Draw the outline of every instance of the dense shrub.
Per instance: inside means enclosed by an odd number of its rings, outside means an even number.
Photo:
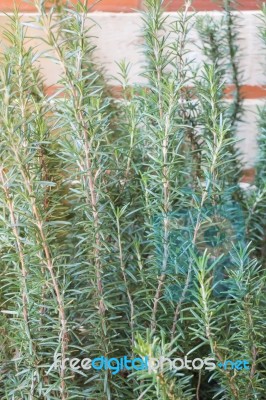
[[[146,86],[129,85],[129,66],[126,61],[119,64],[119,85],[122,89],[118,98],[113,96],[94,60],[94,49],[90,36],[91,21],[87,19],[86,1],[74,7],[55,7],[48,11],[43,0],[36,4],[39,13],[32,25],[40,26],[55,62],[61,66],[62,72],[57,95],[46,96],[40,71],[34,65],[39,56],[34,49],[26,49],[26,25],[21,22],[17,12],[10,18],[10,29],[4,32],[9,45],[2,53],[0,71],[0,168],[1,334],[1,378],[0,391],[2,399],[151,399],[208,400],[212,398],[234,400],[265,399],[265,229],[265,109],[260,112],[261,138],[256,187],[246,193],[239,185],[242,167],[236,145],[236,125],[242,114],[243,108],[240,92],[239,50],[237,44],[238,21],[235,17],[233,0],[223,2],[223,18],[219,20],[198,18],[189,11],[189,1],[174,18],[163,14],[161,0],[146,0],[146,11],[142,13],[145,61],[142,74],[146,80]],[[70,366],[68,358],[118,357],[152,357],[183,358],[187,355],[191,358],[213,358],[220,364],[228,360],[248,360],[250,369],[240,371],[217,367],[213,370],[170,370],[168,364],[161,370],[131,372],[124,368],[115,375],[109,370],[75,370]],[[205,62],[196,65],[190,56],[190,31],[193,25],[197,26]],[[232,102],[225,101],[223,93],[227,80],[236,85]],[[56,356],[60,362],[54,366]]]

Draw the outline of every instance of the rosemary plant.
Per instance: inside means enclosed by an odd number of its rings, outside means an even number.
[[[44,375],[51,362],[48,356],[55,352],[60,351],[64,360],[66,356],[68,339],[67,324],[67,308],[63,293],[65,289],[65,263],[64,244],[57,240],[67,222],[56,220],[63,217],[55,187],[61,175],[54,176],[48,169],[57,167],[52,155],[52,141],[50,137],[51,130],[45,118],[49,108],[43,93],[42,79],[39,73],[33,66],[35,56],[31,50],[25,50],[25,31],[16,12],[10,20],[10,30],[4,32],[9,45],[2,55],[1,68],[1,160],[0,174],[2,219],[1,217],[2,293],[3,306],[4,323],[10,333],[8,344],[9,357],[3,356],[3,369],[1,379],[5,384],[1,391],[1,398],[42,398],[45,392],[49,393],[51,387],[59,388],[64,400],[67,396],[64,368],[56,374]],[[55,208],[57,215],[55,219]]]
[[[266,225],[259,221],[265,210],[264,144],[265,112],[261,110],[261,156],[258,165],[257,190],[247,199],[238,186],[241,166],[236,149],[235,126],[242,113],[238,61],[237,31],[232,2],[223,2],[225,15],[219,22],[200,20],[197,25],[203,43],[204,63],[191,62],[189,33],[196,22],[188,0],[174,17],[164,13],[162,0],[146,0],[142,14],[145,62],[142,74],[146,81],[145,87],[129,84],[130,65],[125,61],[119,63],[118,82],[122,90],[118,97],[113,95],[94,59],[88,0],[47,9],[45,1],[35,0],[37,15],[34,24],[42,31],[50,59],[61,66],[61,75],[56,95],[45,96],[41,74],[34,65],[38,57],[32,49],[26,49],[27,32],[16,11],[10,20],[10,29],[4,32],[9,45],[1,52],[0,89],[0,162],[1,330],[1,369],[0,392],[2,399],[68,400],[72,399],[205,400],[212,398],[228,400],[265,399],[265,273],[263,267],[263,237]],[[126,366],[115,371],[102,364],[102,357],[115,360],[124,357],[140,359],[165,357],[169,361],[159,368],[129,370]],[[170,359],[189,357],[198,359],[213,358],[217,363],[215,369],[170,369]],[[236,93],[231,103],[224,100],[227,56]],[[241,370],[222,367],[227,360],[247,360],[250,368]],[[79,368],[86,358],[99,358],[94,369]]]
[[[258,125],[259,129],[258,144],[258,154],[256,166],[256,176],[254,184],[249,194],[246,198],[247,206],[247,236],[251,239],[256,250],[257,257],[261,260],[261,263],[265,266],[266,257],[265,240],[265,232],[266,227],[265,222],[265,218],[260,216],[265,215],[266,197],[266,189],[265,185],[266,181],[265,172],[265,131],[266,127],[265,123],[266,119],[266,110],[265,105],[258,108]],[[260,36],[262,45],[262,49],[265,54],[266,38],[266,8],[264,2],[262,9],[262,14],[259,22]],[[265,65],[263,65],[264,69]]]
[[[198,33],[202,42],[202,49],[204,56],[216,67],[216,76],[219,77],[221,86],[220,97],[224,101],[224,92],[226,88],[226,84],[230,84],[233,88],[231,92],[233,95],[233,99],[227,109],[228,117],[231,122],[231,128],[232,134],[234,137],[237,124],[241,119],[243,111],[243,102],[240,83],[241,77],[240,60],[241,62],[241,53],[239,47],[240,38],[238,33],[241,26],[241,18],[235,12],[238,2],[225,0],[219,3],[223,11],[220,17],[203,16],[197,17],[196,25]],[[239,159],[235,166],[236,170],[238,168],[240,174],[241,165]],[[237,152],[236,146],[232,147],[231,152]],[[240,179],[239,175],[234,183]]]

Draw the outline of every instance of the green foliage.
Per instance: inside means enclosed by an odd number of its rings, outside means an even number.
[[[216,74],[220,79],[221,83],[229,83],[234,86],[233,95],[233,101],[228,111],[234,128],[236,123],[241,118],[242,112],[242,100],[240,90],[240,80],[241,72],[239,64],[240,64],[241,54],[238,45],[239,39],[238,29],[241,25],[241,20],[234,12],[236,9],[238,3],[234,0],[224,0],[219,2],[223,8],[224,12],[218,20],[218,18],[214,19],[210,16],[204,17],[201,16],[197,18],[197,29],[203,44],[203,53],[212,63],[216,65],[217,70]]]
[[[266,206],[266,170],[265,166],[266,156],[266,106],[265,105],[258,107],[258,120],[259,134],[257,144],[258,142],[258,156],[256,166],[256,178],[254,184],[255,185],[253,189],[246,199],[248,213],[247,222],[247,236],[252,240],[257,256],[265,268],[266,262],[266,249],[265,245],[266,231],[266,222],[265,218]],[[260,16],[259,27],[262,46],[264,52],[265,52],[266,40],[266,8],[265,3],[263,3],[262,10],[262,15]]]
[[[142,13],[145,61],[142,74],[146,82],[145,87],[130,85],[130,65],[125,61],[119,63],[118,81],[123,91],[118,98],[113,97],[94,61],[94,49],[90,35],[92,24],[87,15],[87,1],[79,1],[77,6],[45,8],[45,2],[36,0],[38,28],[43,30],[45,43],[49,46],[48,56],[61,67],[60,90],[51,97],[45,96],[41,74],[34,65],[38,58],[33,49],[26,47],[26,30],[16,11],[4,36],[10,44],[2,51],[0,71],[0,172],[1,334],[0,357],[1,361],[0,398],[5,399],[68,400],[72,399],[207,400],[211,398],[231,400],[265,399],[265,274],[263,266],[262,245],[266,225],[259,221],[265,210],[265,110],[261,110],[261,154],[258,163],[257,190],[247,198],[238,185],[241,167],[236,149],[235,125],[242,112],[239,88],[238,49],[236,42],[237,28],[231,2],[224,2],[224,18],[219,22],[198,20],[197,25],[206,59],[195,67],[190,57],[190,31],[195,23],[195,16],[189,12],[190,1],[173,18],[163,13],[161,0],[146,0],[146,10]],[[162,370],[130,372],[125,369],[114,374],[109,370],[74,370],[66,360],[70,358],[118,357],[152,357],[179,358],[187,355],[199,358],[212,357],[218,362],[241,359],[250,361],[250,370],[171,370],[167,363]],[[237,92],[229,105],[223,97],[227,66],[224,61],[229,55],[230,75]],[[58,365],[53,365],[55,356],[59,359]]]

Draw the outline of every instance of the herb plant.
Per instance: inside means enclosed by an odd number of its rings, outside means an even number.
[[[220,21],[197,19],[190,9],[190,1],[173,17],[163,13],[163,0],[147,0],[142,13],[145,61],[142,74],[146,82],[144,86],[129,84],[130,65],[125,61],[119,63],[118,85],[122,88],[118,96],[114,96],[95,62],[87,0],[47,9],[46,2],[36,0],[37,17],[30,25],[42,30],[42,38],[48,47],[47,55],[62,68],[57,94],[46,96],[42,76],[35,64],[40,55],[27,46],[27,25],[22,23],[17,10],[10,19],[10,28],[4,32],[9,45],[1,53],[0,80],[0,159],[1,343],[0,348],[1,366],[0,393],[2,399],[68,400],[73,399],[203,400],[216,399],[240,400],[265,399],[265,253],[264,249],[265,225],[263,218],[265,208],[265,109],[260,112],[261,137],[256,190],[248,196],[238,185],[242,166],[237,152],[236,125],[242,114],[242,100],[240,94],[240,72],[238,67],[237,22],[234,17],[232,1],[223,1],[224,16]],[[125,368],[114,374],[107,368],[85,370],[72,367],[69,360],[99,357],[118,358],[151,357],[182,358],[187,355],[197,358],[213,357],[218,365],[213,371],[193,369],[171,370],[167,363],[162,369],[130,371]],[[204,62],[195,64],[190,57],[190,30],[196,24],[199,33]],[[235,370],[218,367],[228,360],[248,360],[249,370]],[[236,91],[231,102],[225,101],[224,90],[228,73]],[[224,60],[229,59],[229,74]]]

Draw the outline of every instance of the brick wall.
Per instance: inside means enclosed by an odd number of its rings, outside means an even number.
[[[135,9],[139,9],[143,8],[144,0],[102,0],[93,6],[92,11],[117,12],[131,12]],[[0,11],[8,12],[12,10],[14,3],[18,5],[21,12],[34,12],[35,10],[34,6],[25,2],[22,0],[0,0]],[[193,0],[193,9],[200,11],[204,11],[219,10],[219,0]],[[260,6],[263,0],[240,0],[238,8],[241,10],[257,10]],[[164,0],[164,6],[167,11],[175,11],[182,6],[184,0]],[[90,4],[96,3],[96,1],[91,1]]]
[[[220,9],[219,5],[219,1],[209,0],[194,0],[193,2],[193,6],[195,10],[202,11],[207,11],[218,10]],[[243,10],[257,10],[261,2],[260,0],[240,0],[239,3],[238,9]],[[168,7],[167,7],[169,11],[175,11],[178,7],[182,6],[183,2],[182,0],[173,0],[165,3],[167,4],[168,2]]]

